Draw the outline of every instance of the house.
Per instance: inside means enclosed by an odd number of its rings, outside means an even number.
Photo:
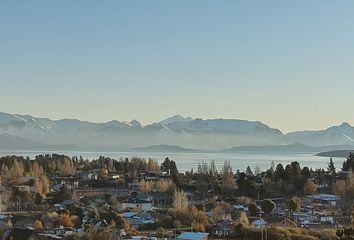
[[[153,197],[149,194],[133,192],[129,198],[125,201],[122,204],[123,209],[132,208],[137,208],[141,210],[142,211],[149,211],[152,209],[152,205]]]
[[[235,222],[233,220],[229,219],[222,219],[217,222],[211,227],[210,231],[213,236],[228,236],[233,234],[234,233],[235,225],[234,226]]]
[[[317,223],[319,222],[318,217],[314,215],[305,213],[293,213],[293,216],[296,221],[302,225],[307,225]]]
[[[76,230],[74,228],[70,227],[64,227],[62,226],[58,228],[55,228],[45,233],[48,234],[49,234],[53,239],[55,235],[58,239],[58,237],[62,237],[69,236],[75,233]]]
[[[274,209],[275,216],[279,219],[283,219],[287,214],[287,213],[284,209],[280,207],[276,207],[275,211]]]
[[[274,226],[289,228],[296,228],[298,227],[296,223],[293,221],[292,221],[288,218],[284,217],[280,222],[274,223],[271,225]]]
[[[33,229],[25,228],[16,228],[12,230],[5,236],[4,240],[40,240],[40,238],[37,234]]]
[[[141,210],[142,211],[150,211],[152,208],[152,201],[141,200],[136,198],[129,198],[124,202],[122,204],[122,208],[125,209],[132,208],[130,209],[136,208]]]
[[[325,214],[320,214],[319,217],[321,223],[325,223],[334,224],[334,220],[333,216],[329,216]]]
[[[153,172],[149,172],[149,173],[144,174],[144,179],[148,181],[155,181],[159,179],[159,175],[158,174]]]
[[[241,205],[243,204],[239,204],[231,206],[234,208],[232,209],[234,209],[241,212],[248,212],[249,210],[250,209],[246,206]]]
[[[253,222],[252,221],[252,225],[253,225],[257,228],[262,228],[266,227],[267,223],[266,221],[260,218],[258,219]]]
[[[200,232],[185,232],[181,233],[178,237],[177,235],[177,240],[207,240],[208,238],[209,233],[208,235],[208,233]]]
[[[127,220],[130,224],[133,227],[137,229],[143,225],[155,223],[155,221],[153,217],[148,213],[139,213],[131,212],[127,212],[121,214],[123,218]]]
[[[105,221],[107,220],[101,219],[86,219],[88,220],[84,220],[81,226],[82,226],[82,228],[86,225],[91,225],[95,231],[101,231],[107,228],[110,225]]]
[[[70,206],[77,205],[81,205],[81,203],[77,201],[70,199],[66,199],[68,200],[64,200],[61,204],[63,206]]]
[[[155,238],[152,237],[148,238],[144,236],[140,236],[142,235],[138,236],[131,236],[128,238],[124,238],[124,240],[152,240]],[[124,234],[123,236],[125,236]]]
[[[66,200],[65,200],[60,204],[63,208],[67,209],[72,207],[74,206],[78,206],[83,205],[83,204],[77,201],[69,199]]]
[[[128,189],[124,189],[125,188],[121,189],[116,189],[114,192],[115,196],[118,198],[122,198],[130,196],[130,191]]]
[[[80,178],[83,180],[97,180],[98,178],[98,170],[97,172],[95,171],[91,172],[84,172],[80,173]]]
[[[137,182],[132,182],[128,183],[128,189],[133,190],[139,190],[140,188],[140,184]]]
[[[319,195],[314,195],[310,196],[311,201],[315,202],[319,202],[325,204],[336,205],[337,203],[340,199],[340,197],[336,195],[332,194],[317,194]]]
[[[70,185],[65,183],[59,183],[54,185],[53,185],[51,190],[54,192],[58,192],[62,189],[61,188],[65,186],[66,188],[71,190],[74,188]]]

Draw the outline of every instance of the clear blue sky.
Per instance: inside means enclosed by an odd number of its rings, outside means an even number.
[[[128,120],[135,118],[144,123],[149,123],[176,114],[187,116],[207,118],[233,118],[258,120],[284,131],[307,129],[319,129],[346,121],[354,125],[354,1],[289,1],[248,1],[200,1],[194,0],[158,1],[24,1],[9,0],[0,2],[0,111],[54,118],[75,118],[101,122],[113,119]]]

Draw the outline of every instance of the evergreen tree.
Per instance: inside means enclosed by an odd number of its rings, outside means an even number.
[[[327,167],[328,170],[333,177],[335,177],[336,173],[336,169],[334,165],[333,160],[331,157]]]
[[[278,179],[283,179],[284,177],[285,172],[283,171],[285,171],[283,165],[279,163],[276,167],[275,172],[275,177]]]
[[[276,204],[271,200],[267,199],[268,200],[263,200],[261,203],[261,207],[264,212],[268,214],[269,214],[276,208]]]
[[[247,166],[246,173],[247,175],[252,176],[253,176],[253,173],[250,167],[251,166]]]
[[[349,171],[350,169],[354,169],[354,154],[350,152],[346,160],[346,161],[343,162],[343,165],[342,170],[345,171]]]
[[[169,174],[174,175],[178,174],[178,171],[175,161],[171,160],[167,157],[161,165],[160,167],[161,171],[171,173]]]
[[[310,171],[308,167],[303,167],[303,169],[301,171],[302,178],[304,181],[310,178],[311,176],[311,175]]]
[[[249,207],[250,216],[254,216],[253,217],[257,216],[258,210],[258,208],[256,204],[255,203],[251,203],[250,205],[249,203],[248,209]]]

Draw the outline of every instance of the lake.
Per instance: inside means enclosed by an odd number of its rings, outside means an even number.
[[[313,169],[320,168],[326,168],[329,161],[329,157],[325,157],[315,156],[315,153],[308,153],[304,154],[294,153],[226,153],[208,152],[188,153],[180,152],[176,153],[170,152],[129,152],[104,152],[58,151],[54,153],[63,154],[71,157],[74,156],[81,156],[85,159],[90,159],[88,160],[96,159],[100,156],[111,157],[109,158],[118,159],[127,157],[129,158],[135,156],[145,158],[145,159],[152,158],[156,160],[160,163],[167,157],[176,162],[178,168],[180,172],[189,171],[192,169],[197,170],[198,163],[204,161],[208,163],[213,160],[214,160],[218,170],[222,169],[223,164],[225,160],[229,160],[232,166],[234,171],[238,170],[245,170],[249,165],[253,171],[257,165],[262,170],[269,169],[273,160],[276,166],[279,162],[284,166],[294,161],[300,162],[301,167],[306,166]],[[37,155],[43,154],[53,153],[49,151],[0,151],[0,156],[13,155],[24,156],[32,158]],[[344,158],[333,158],[334,164],[338,170],[341,168]]]

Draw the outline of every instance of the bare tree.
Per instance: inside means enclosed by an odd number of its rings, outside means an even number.
[[[229,161],[225,161],[224,164],[222,171],[222,183],[221,187],[222,191],[226,194],[232,194],[236,187],[236,183],[234,177],[231,165]]]
[[[174,192],[173,199],[173,208],[174,208],[176,212],[182,213],[186,213],[188,209],[188,201],[186,193],[182,190],[177,190]]]

